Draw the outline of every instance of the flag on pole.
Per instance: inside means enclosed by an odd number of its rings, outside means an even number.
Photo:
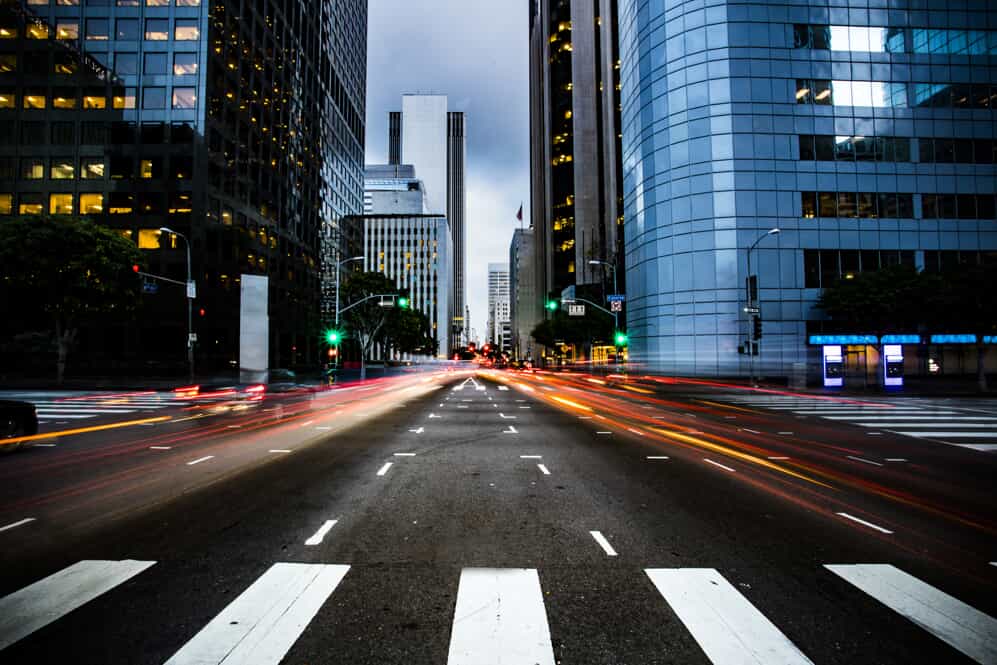
[[[521,205],[517,213],[516,217],[518,221],[522,222],[523,220],[523,205],[521,202]]]

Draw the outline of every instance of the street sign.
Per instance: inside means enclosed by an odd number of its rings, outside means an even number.
[[[189,344],[193,344],[197,342],[197,334],[195,333],[190,333],[189,336]]]
[[[192,280],[187,282],[186,286],[187,288],[187,299],[196,299],[196,282]]]
[[[149,280],[145,280],[142,285],[142,292],[146,294],[157,294],[159,290],[159,286],[156,282]]]
[[[623,306],[623,300],[611,300],[610,303],[610,311],[614,313],[622,312]]]
[[[607,300],[612,303],[613,302],[625,302],[625,295],[619,294],[614,295],[608,295]]]
[[[746,307],[742,309],[747,313],[754,314],[759,314],[761,310],[757,307]]]
[[[585,316],[586,309],[584,304],[570,304],[568,308],[569,312],[569,316]]]

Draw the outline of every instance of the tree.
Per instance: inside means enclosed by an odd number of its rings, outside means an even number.
[[[825,311],[832,321],[844,330],[881,334],[892,332],[916,331],[920,325],[928,323],[928,313],[924,307],[924,303],[933,299],[938,286],[934,276],[924,274],[909,266],[894,266],[877,271],[860,273],[851,279],[841,279],[823,291],[816,306]]]
[[[10,311],[16,311],[26,319],[44,317],[54,328],[57,353],[57,381],[63,383],[67,358],[81,323],[94,318],[124,317],[136,307],[140,294],[140,280],[131,267],[144,263],[142,254],[133,243],[118,232],[85,219],[72,217],[26,216],[0,220],[0,288]]]
[[[401,353],[419,353],[425,355],[436,355],[438,348],[438,342],[433,336],[431,330],[431,323],[426,315],[409,307],[405,308],[396,307],[392,309],[382,330],[382,340],[387,348],[391,348]]]
[[[381,306],[378,295],[395,294],[399,292],[393,281],[381,273],[373,272],[359,272],[352,274],[342,287],[343,301],[347,303],[341,311],[346,310],[342,316],[360,345],[361,365],[361,380],[366,379],[366,361],[368,353],[375,342],[379,340],[379,336],[389,317],[389,308]]]

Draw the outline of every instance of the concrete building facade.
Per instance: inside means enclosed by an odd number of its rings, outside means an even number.
[[[410,165],[366,165],[364,175],[364,214],[429,214],[424,186],[421,180],[417,178],[415,168]]]
[[[535,287],[535,258],[534,233],[533,229],[517,229],[514,233],[510,248],[509,272],[510,288],[510,308],[511,352],[516,359],[535,358],[534,342],[531,336],[532,331],[539,321],[536,312],[535,301],[540,298]]]
[[[498,350],[507,352],[511,350],[510,303],[509,263],[488,263],[488,316],[486,340],[496,346]]]

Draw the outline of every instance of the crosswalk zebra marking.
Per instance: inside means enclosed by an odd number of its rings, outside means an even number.
[[[828,570],[979,663],[997,663],[997,620],[985,614],[932,586],[889,564],[855,564],[851,565],[824,565]]]
[[[131,560],[111,561],[84,560],[0,599],[0,651],[125,582],[155,564],[155,561],[137,561]]]
[[[811,661],[777,628],[724,578],[714,569],[681,568],[677,569],[646,569],[645,572],[714,665],[768,665],[776,662],[782,665],[814,665]]]
[[[219,665],[226,663],[245,665],[278,665],[351,568],[347,565],[276,563],[168,660],[166,665]]]
[[[448,655],[447,665],[491,665],[495,663],[520,663],[534,665],[555,665],[555,660],[539,577],[535,569],[464,568],[461,572]]]

